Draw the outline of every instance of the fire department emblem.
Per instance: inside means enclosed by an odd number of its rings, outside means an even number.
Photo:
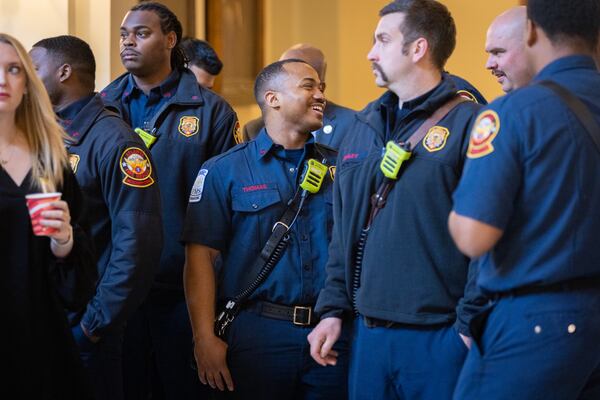
[[[198,132],[199,126],[199,119],[194,116],[184,116],[181,117],[178,129],[181,134],[186,137],[192,136]]]
[[[329,169],[329,172],[331,180],[334,181],[335,179],[336,170],[336,166],[331,166],[327,169]]]
[[[80,156],[76,154],[69,154],[69,163],[73,173],[74,175],[77,171],[77,168],[80,160]]]
[[[467,157],[473,159],[482,157],[493,152],[494,148],[492,142],[499,132],[500,126],[500,120],[498,114],[490,109],[482,113],[477,119],[472,130],[469,146],[467,152]]]
[[[129,186],[141,188],[151,186],[154,182],[153,178],[151,177],[152,167],[147,155],[142,149],[135,147],[130,147],[125,150],[122,155],[120,161],[120,168],[124,175],[123,183]]]
[[[422,142],[423,146],[427,151],[431,152],[435,152],[440,150],[444,148],[447,142],[447,138],[450,134],[447,128],[439,126],[433,126],[428,132],[424,138]]]

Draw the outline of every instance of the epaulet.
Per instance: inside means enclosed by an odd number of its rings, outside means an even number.
[[[320,153],[323,157],[328,158],[333,158],[333,159],[337,158],[338,152],[336,149],[320,143],[315,143],[315,147],[316,151]]]
[[[211,158],[210,157],[211,164],[215,164],[215,163],[220,161],[220,160],[240,151],[244,150],[250,143],[251,142],[245,142],[238,144],[223,153],[222,153]]]

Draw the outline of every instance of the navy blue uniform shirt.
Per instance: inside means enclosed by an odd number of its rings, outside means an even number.
[[[207,162],[200,172],[190,199],[183,237],[183,241],[201,244],[221,251],[223,265],[218,278],[218,298],[222,300],[237,295],[259,274],[251,268],[271,233],[273,225],[279,220],[287,208],[287,202],[294,196],[303,170],[304,159],[314,158],[321,162],[324,157],[332,167],[336,155],[335,151],[314,143],[314,139],[310,136],[299,159],[274,143],[263,128],[256,140],[238,146],[226,153]],[[319,192],[309,196],[299,216],[291,229],[291,238],[283,256],[267,279],[250,298],[290,305],[313,305],[325,279],[325,266],[332,222],[331,207],[332,168],[326,178]]]
[[[386,206],[375,219],[366,244],[357,303],[359,312],[365,316],[403,323],[429,325],[453,322],[457,317],[464,323],[463,308],[459,303],[464,293],[470,261],[458,251],[449,235],[446,224],[452,201],[451,195],[457,185],[462,170],[471,125],[480,106],[473,102],[464,102],[455,107],[435,126],[413,150],[413,155],[389,195]],[[325,316],[338,316],[351,309],[352,275],[354,268],[354,248],[365,222],[370,205],[370,198],[383,178],[379,168],[383,148],[389,139],[406,140],[437,109],[457,94],[456,86],[445,76],[441,83],[429,93],[404,104],[399,111],[397,95],[388,92],[359,113],[352,129],[353,139],[344,141],[340,150],[334,192],[334,228],[327,270],[327,281],[317,303],[317,311]],[[461,332],[468,332],[464,324],[460,326]]]
[[[146,131],[158,137],[150,149],[157,172],[161,193],[163,225],[165,241],[160,263],[160,268],[155,281],[155,286],[183,290],[184,246],[179,242],[189,196],[194,180],[201,166],[206,160],[227,150],[240,140],[239,125],[236,114],[226,101],[212,91],[202,88],[197,82],[193,73],[186,69],[174,72],[160,85],[160,93],[165,99],[157,101],[163,105],[158,108],[146,103],[154,109],[154,116],[140,128],[146,127]],[[102,99],[109,109],[117,111],[129,124],[139,120],[138,112],[146,115],[145,110],[140,110],[136,104],[135,96],[128,92],[132,79],[128,72],[115,80],[101,92]],[[178,74],[179,78],[173,89],[173,78]],[[130,110],[137,115],[129,115]]]
[[[600,228],[600,212],[596,209],[600,203],[600,186],[597,181],[600,171],[600,153],[579,121],[556,94],[546,88],[533,84],[495,101],[479,116],[473,130],[468,154],[469,158],[460,185],[454,195],[454,210],[458,213],[504,230],[503,236],[493,249],[480,258],[480,272],[479,285],[489,292],[500,292],[525,286],[550,284],[581,277],[600,277],[600,247],[598,243]],[[533,80],[552,80],[566,88],[582,100],[600,123],[600,77],[591,58],[582,56],[572,56],[559,59],[548,65]]]
[[[145,298],[157,270],[162,244],[162,229],[160,213],[160,196],[152,161],[143,143],[125,122],[115,114],[105,109],[99,97],[85,97],[57,113],[64,128],[70,136],[67,146],[71,166],[86,201],[87,217],[98,256],[97,264],[99,279],[95,295],[88,304],[81,321],[91,334],[101,336],[107,332],[115,332],[123,328],[126,320]]]

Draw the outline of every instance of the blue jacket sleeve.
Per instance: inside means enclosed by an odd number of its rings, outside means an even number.
[[[150,154],[146,151],[141,142],[127,142],[114,147],[114,152],[102,161],[100,166],[102,191],[110,213],[112,235],[110,257],[98,284],[94,296],[89,303],[82,319],[82,323],[92,335],[101,336],[106,332],[122,328],[127,319],[141,303],[149,291],[159,264],[162,248],[163,238],[160,209],[160,194],[154,170],[150,176],[152,183],[144,188],[150,181],[141,183],[127,179],[120,166],[121,157],[125,149],[135,147],[145,152],[148,162],[152,165]]]

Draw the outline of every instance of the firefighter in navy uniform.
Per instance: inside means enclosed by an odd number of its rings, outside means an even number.
[[[152,155],[161,192],[163,225],[165,240],[158,273],[148,298],[127,326],[124,345],[125,397],[144,398],[152,383],[155,396],[160,396],[161,391],[167,399],[198,399],[203,388],[190,366],[189,358],[192,335],[183,290],[184,247],[179,241],[188,198],[197,173],[204,161],[227,150],[238,141],[239,125],[236,114],[226,102],[216,94],[201,87],[192,73],[184,67],[185,59],[180,47],[182,28],[176,16],[164,5],[152,2],[143,2],[136,5],[126,14],[120,29],[121,60],[128,72],[119,77],[99,93],[109,109],[117,111],[144,139]],[[159,375],[154,379],[147,374],[155,370]],[[153,356],[155,365],[147,362]]]
[[[528,0],[524,54],[536,74],[530,84],[495,101],[480,114],[472,132],[464,173],[454,195],[454,208],[449,220],[449,228],[458,247],[466,254],[479,260],[480,273],[477,284],[492,298],[491,304],[471,321],[474,343],[465,363],[454,395],[454,399],[600,399],[600,249],[598,245],[600,189],[598,182],[600,159],[600,78],[592,57],[598,42],[600,3],[596,0]]]
[[[331,193],[337,152],[317,143],[310,133],[322,125],[325,102],[317,73],[309,64],[296,58],[272,63],[260,73],[255,84],[255,96],[261,108],[266,125],[257,138],[207,162],[201,170],[191,195],[183,236],[186,246],[186,294],[194,331],[196,357],[200,380],[227,392],[230,399],[346,399],[348,347],[346,334],[337,344],[338,363],[335,367],[323,368],[310,358],[305,337],[318,319],[314,313],[314,304],[325,279],[325,268],[332,223]],[[245,291],[261,271],[266,252],[265,244],[281,243],[272,238],[281,228],[289,234],[287,244],[270,273],[239,305],[241,311],[222,338],[215,336],[213,324],[221,306]],[[301,206],[295,207],[305,194],[305,184],[314,173],[321,177],[320,190],[306,194]],[[303,164],[318,161],[318,174],[311,169],[303,173]],[[215,276],[214,262],[219,253],[223,261]]]
[[[467,352],[469,341],[467,323],[481,298],[464,293],[469,274],[474,275],[468,260],[453,244],[446,227],[447,216],[452,204],[451,195],[459,181],[468,143],[470,127],[480,106],[457,95],[457,87],[442,70],[455,45],[455,29],[453,20],[445,6],[433,0],[398,0],[384,7],[374,36],[375,40],[368,57],[372,64],[377,84],[390,90],[357,114],[357,121],[352,128],[354,139],[344,141],[339,152],[334,192],[334,227],[327,268],[327,280],[315,306],[321,315],[321,321],[309,336],[312,357],[323,366],[335,363],[337,357],[329,350],[336,341],[344,321],[349,322],[355,312],[349,379],[350,399],[450,399]],[[393,175],[380,169],[396,156],[399,161],[409,156]]]
[[[38,74],[45,85],[60,121],[69,136],[67,143],[70,164],[85,197],[92,234],[99,258],[97,263],[99,279],[95,295],[81,315],[73,316],[78,323],[73,330],[83,363],[92,382],[96,399],[122,399],[122,342],[125,323],[147,295],[158,267],[162,243],[162,228],[160,214],[160,195],[150,156],[140,138],[115,114],[105,109],[101,100],[94,95],[95,62],[93,53],[87,43],[73,36],[59,36],[42,40],[35,44],[30,53]]]

